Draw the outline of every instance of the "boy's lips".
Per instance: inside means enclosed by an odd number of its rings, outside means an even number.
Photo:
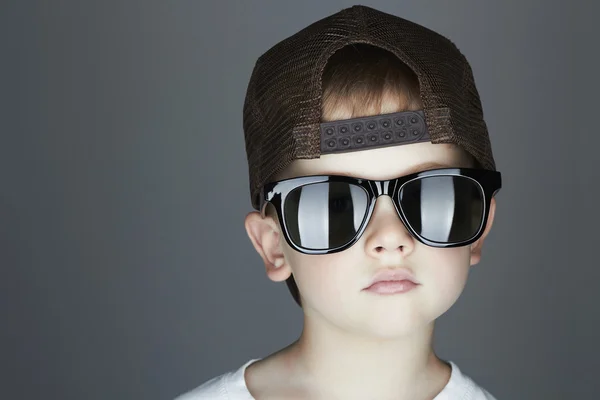
[[[420,284],[415,278],[412,272],[405,268],[399,268],[397,269],[384,269],[377,272],[368,285],[362,290],[373,292],[380,294],[390,294],[407,292]]]

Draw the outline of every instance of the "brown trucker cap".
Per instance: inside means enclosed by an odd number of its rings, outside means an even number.
[[[254,208],[259,209],[259,195],[263,186],[296,159],[312,159],[331,152],[358,150],[345,144],[354,143],[351,135],[372,129],[373,147],[385,145],[385,138],[405,137],[388,145],[408,143],[425,140],[435,143],[452,143],[461,147],[473,156],[482,169],[496,170],[490,142],[479,96],[470,66],[465,57],[449,39],[429,29],[408,20],[365,6],[357,5],[340,11],[314,23],[278,43],[260,56],[255,65],[248,85],[243,111],[243,125],[249,169],[251,200]],[[367,117],[327,124],[321,121],[322,73],[329,58],[340,48],[356,43],[368,44],[391,52],[412,69],[418,78],[423,109],[408,116],[408,121],[401,117],[387,119],[383,116]],[[393,129],[402,123],[410,121],[421,127],[414,137]]]

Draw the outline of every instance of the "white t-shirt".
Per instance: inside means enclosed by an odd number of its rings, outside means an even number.
[[[250,360],[235,371],[231,371],[208,381],[195,389],[187,393],[180,396],[174,400],[255,400],[249,392],[245,382],[245,370],[249,365],[258,360]],[[478,385],[466,375],[462,374],[460,370],[453,362],[448,362],[451,366],[451,376],[448,383],[444,388],[433,400],[496,400],[492,395]]]

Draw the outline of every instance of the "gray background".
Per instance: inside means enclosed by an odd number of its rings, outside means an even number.
[[[0,399],[169,399],[252,358],[262,357],[296,339],[301,327],[301,314],[283,284],[271,284],[243,229],[243,218],[250,209],[241,114],[246,85],[257,57],[275,43],[317,20],[354,3],[343,1],[210,1],[147,2],[4,1],[0,7],[0,368]],[[480,265],[475,268],[462,298],[440,321],[435,339],[439,354],[458,363],[461,368],[500,399],[568,399],[597,397],[599,311],[598,230],[598,83],[597,5],[563,1],[381,1],[364,3],[418,22],[451,38],[471,61],[482,99],[497,163],[504,177],[495,223]]]

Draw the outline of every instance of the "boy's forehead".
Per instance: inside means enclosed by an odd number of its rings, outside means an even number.
[[[433,144],[429,142],[418,143],[358,151],[325,155],[315,159],[303,159],[295,160],[278,176],[277,180],[310,175],[345,175],[376,180],[382,180],[389,179],[428,169],[454,167],[467,167],[466,159],[466,152],[454,144]]]

